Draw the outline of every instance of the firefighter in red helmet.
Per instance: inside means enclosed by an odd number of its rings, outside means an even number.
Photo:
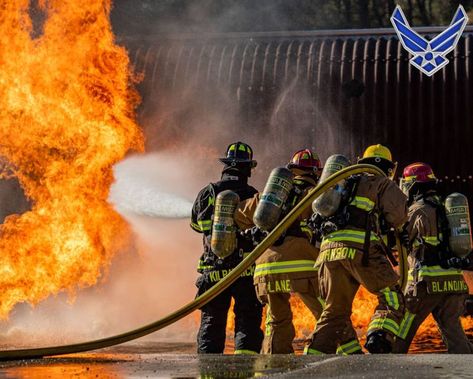
[[[292,321],[293,317],[289,301],[292,294],[297,294],[317,319],[322,311],[322,304],[318,290],[317,273],[314,266],[319,251],[311,243],[312,231],[307,226],[307,219],[312,214],[309,208],[288,229],[283,237],[281,238],[257,260],[254,276],[254,283],[258,297],[262,303],[267,305],[265,336],[263,342],[262,353],[269,354],[288,354],[294,352],[292,342],[295,336],[295,329]],[[287,166],[294,176],[293,187],[286,201],[287,207],[286,212],[293,208],[317,183],[321,169],[321,164],[317,155],[307,148],[296,152]],[[237,222],[242,227],[252,228],[253,224],[253,216],[259,201],[258,195],[241,204],[235,215]]]
[[[451,267],[450,261],[456,263],[449,246],[449,228],[444,204],[437,192],[437,180],[431,167],[424,163],[415,163],[405,167],[401,183],[401,188],[409,197],[409,211],[403,241],[409,250],[409,279],[406,295],[406,314],[402,323],[394,349],[395,353],[406,353],[419,327],[429,314],[432,314],[438,326],[449,353],[473,353],[472,345],[465,334],[459,319],[464,310],[464,301],[468,292],[468,288],[462,276],[462,271],[458,268]]]

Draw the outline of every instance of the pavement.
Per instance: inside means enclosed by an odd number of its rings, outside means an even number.
[[[84,354],[23,361],[0,362],[0,378],[7,378],[208,378],[237,378],[260,377],[289,378],[384,378],[473,378],[473,360],[471,355],[421,354],[399,355],[313,356],[291,355],[261,355],[245,356],[223,355],[199,355],[193,354],[195,347],[192,343],[146,343],[129,344]]]

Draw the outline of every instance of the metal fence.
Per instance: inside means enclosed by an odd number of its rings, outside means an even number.
[[[469,27],[460,40],[455,50],[447,56],[450,63],[432,77],[428,77],[409,64],[409,56],[391,29],[350,31],[236,34],[195,36],[163,36],[142,41],[126,41],[132,49],[136,68],[146,75],[141,90],[145,100],[162,96],[179,98],[185,91],[187,98],[198,97],[203,108],[215,106],[215,94],[223,94],[238,105],[242,128],[264,131],[274,134],[273,138],[291,144],[295,128],[304,135],[309,145],[321,148],[325,146],[336,147],[354,158],[366,146],[373,143],[385,143],[391,148],[401,167],[416,160],[431,163],[447,190],[459,190],[473,195],[473,171],[470,149],[473,142],[472,46],[473,31]],[[289,117],[275,113],[282,100]],[[440,29],[425,28],[420,32],[434,36]],[[211,98],[207,103],[201,99]]]

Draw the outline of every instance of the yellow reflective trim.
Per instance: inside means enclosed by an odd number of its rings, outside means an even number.
[[[295,260],[293,261],[275,262],[260,264],[256,265],[254,277],[261,276],[273,274],[286,273],[294,272],[311,271],[318,271],[314,266],[316,261],[308,260]]]
[[[239,349],[234,351],[234,355],[255,355],[259,353],[254,351],[242,349]]]
[[[358,208],[369,212],[370,211],[374,208],[375,204],[372,200],[366,197],[359,196],[355,196],[355,198],[349,204]]]
[[[419,278],[427,276],[428,277],[441,276],[453,276],[462,275],[462,271],[461,270],[453,269],[444,269],[437,265],[433,266],[422,266],[418,272],[418,273]],[[411,270],[409,274],[412,278],[413,276],[413,270]]]
[[[237,145],[233,144],[229,147],[229,151],[233,151],[236,150],[236,146]]]
[[[425,236],[423,238],[425,242],[431,245],[437,246],[440,242],[437,236]]]
[[[394,291],[392,291],[388,288],[384,288],[386,289],[381,290],[381,294],[382,292],[385,296],[386,301],[388,305],[396,310],[399,309],[399,305],[400,307],[398,296],[396,292]]]
[[[318,350],[310,348],[307,346],[305,346],[303,354],[306,355],[323,355],[326,354]]]
[[[215,205],[215,197],[211,196],[208,198],[208,206]]]
[[[239,150],[242,151],[246,152],[247,151],[245,145],[241,144],[239,146]]]
[[[399,329],[398,335],[401,339],[405,339],[407,336],[414,320],[416,315],[406,311],[404,317],[401,322]]]
[[[347,229],[336,231],[324,237],[321,246],[321,250],[327,243],[338,242],[353,242],[363,244],[365,239],[365,235],[366,231],[353,230]],[[379,237],[375,234],[371,232],[370,241],[379,241]]]
[[[190,224],[191,228],[199,232],[203,231],[202,230],[200,226],[198,224],[191,222]]]
[[[383,329],[391,332],[396,335],[398,334],[399,330],[399,326],[394,320],[387,318],[379,318],[372,320],[369,325],[368,330],[369,331],[380,329]]]
[[[271,317],[270,313],[267,307],[266,312],[265,329],[265,336],[270,336],[272,331],[271,322]]]
[[[358,351],[361,351],[361,347],[358,341],[359,340],[353,340],[349,342],[339,346],[336,351],[336,354],[347,355],[352,354]]]
[[[198,223],[199,226],[201,231],[207,231],[211,229],[212,221],[210,220],[199,220]]]

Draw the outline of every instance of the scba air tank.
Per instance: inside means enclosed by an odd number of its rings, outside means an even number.
[[[346,183],[343,179],[312,202],[312,208],[315,214],[317,213],[324,217],[330,217],[336,213],[340,205],[343,195],[344,188]],[[322,182],[335,173],[350,165],[349,161],[344,155],[336,154],[329,157],[326,162],[319,181]]]
[[[279,167],[272,170],[259,201],[253,217],[253,221],[256,226],[265,231],[270,231],[277,225],[280,219],[284,205],[293,187],[293,175],[291,171],[285,167]]]
[[[224,259],[233,253],[237,247],[236,230],[237,228],[235,224],[234,215],[237,207],[240,201],[239,195],[229,189],[221,192],[217,195],[215,204],[211,238],[211,249],[219,258]]]
[[[465,257],[472,251],[472,244],[471,225],[467,198],[463,194],[457,193],[451,193],[445,200],[445,208],[450,230],[450,234],[449,243],[452,253],[458,257]]]

